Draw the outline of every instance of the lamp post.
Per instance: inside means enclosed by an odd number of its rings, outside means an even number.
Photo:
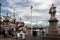
[[[16,21],[15,16],[15,11],[14,14],[14,25]]]
[[[1,2],[0,4],[0,27],[1,25]]]
[[[1,16],[1,2],[0,4],[0,18]]]
[[[0,4],[0,35],[1,33],[1,2]]]

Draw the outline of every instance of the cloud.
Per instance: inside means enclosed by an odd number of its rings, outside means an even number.
[[[60,4],[60,0],[56,1],[58,0],[54,0],[53,3],[57,6],[59,6]]]
[[[17,0],[6,0],[7,3],[8,3],[8,5],[6,4],[5,7],[3,6],[2,8],[7,10],[10,11],[13,14],[15,12],[17,15],[16,15],[17,20],[19,20],[20,16],[21,16],[25,23],[31,23],[31,18],[32,18],[34,24],[38,20],[41,21],[42,24],[45,24],[46,23],[48,24],[48,22],[47,22],[49,19],[50,18],[49,9],[50,9],[52,3],[54,3],[57,6],[57,13],[56,13],[56,16],[60,20],[58,15],[60,15],[59,13],[60,13],[60,4],[57,4],[60,3],[60,0],[54,0],[54,1],[51,1],[51,0],[19,0],[17,1]],[[33,6],[33,9],[32,9],[32,17],[31,17],[31,10],[30,7],[31,5]],[[45,21],[42,21],[42,20],[45,20]],[[47,20],[47,21],[46,20]]]

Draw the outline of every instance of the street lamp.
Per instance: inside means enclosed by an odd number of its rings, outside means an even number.
[[[1,2],[0,4],[0,36],[1,34]]]
[[[1,2],[0,4],[0,17],[1,15]]]

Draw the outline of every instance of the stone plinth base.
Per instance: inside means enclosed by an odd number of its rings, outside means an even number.
[[[48,40],[49,38],[52,39],[50,38],[55,39],[56,37],[56,39],[60,38],[60,36],[59,32],[57,28],[58,28],[58,22],[57,18],[53,17],[55,18],[50,18],[49,22],[48,33]]]
[[[56,35],[53,34],[52,36],[51,34],[47,36],[50,38],[60,38],[60,35],[56,34]]]
[[[49,22],[58,22],[57,18],[51,18],[50,17]]]
[[[56,38],[50,37],[43,37],[43,40],[60,40],[60,37]]]

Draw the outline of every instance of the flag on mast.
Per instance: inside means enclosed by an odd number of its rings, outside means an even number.
[[[31,10],[33,8],[32,4],[31,6]]]
[[[31,36],[32,34],[33,29],[32,24],[32,17],[31,19]],[[33,6],[32,5],[30,6],[31,12],[31,18],[32,16],[32,10]]]

